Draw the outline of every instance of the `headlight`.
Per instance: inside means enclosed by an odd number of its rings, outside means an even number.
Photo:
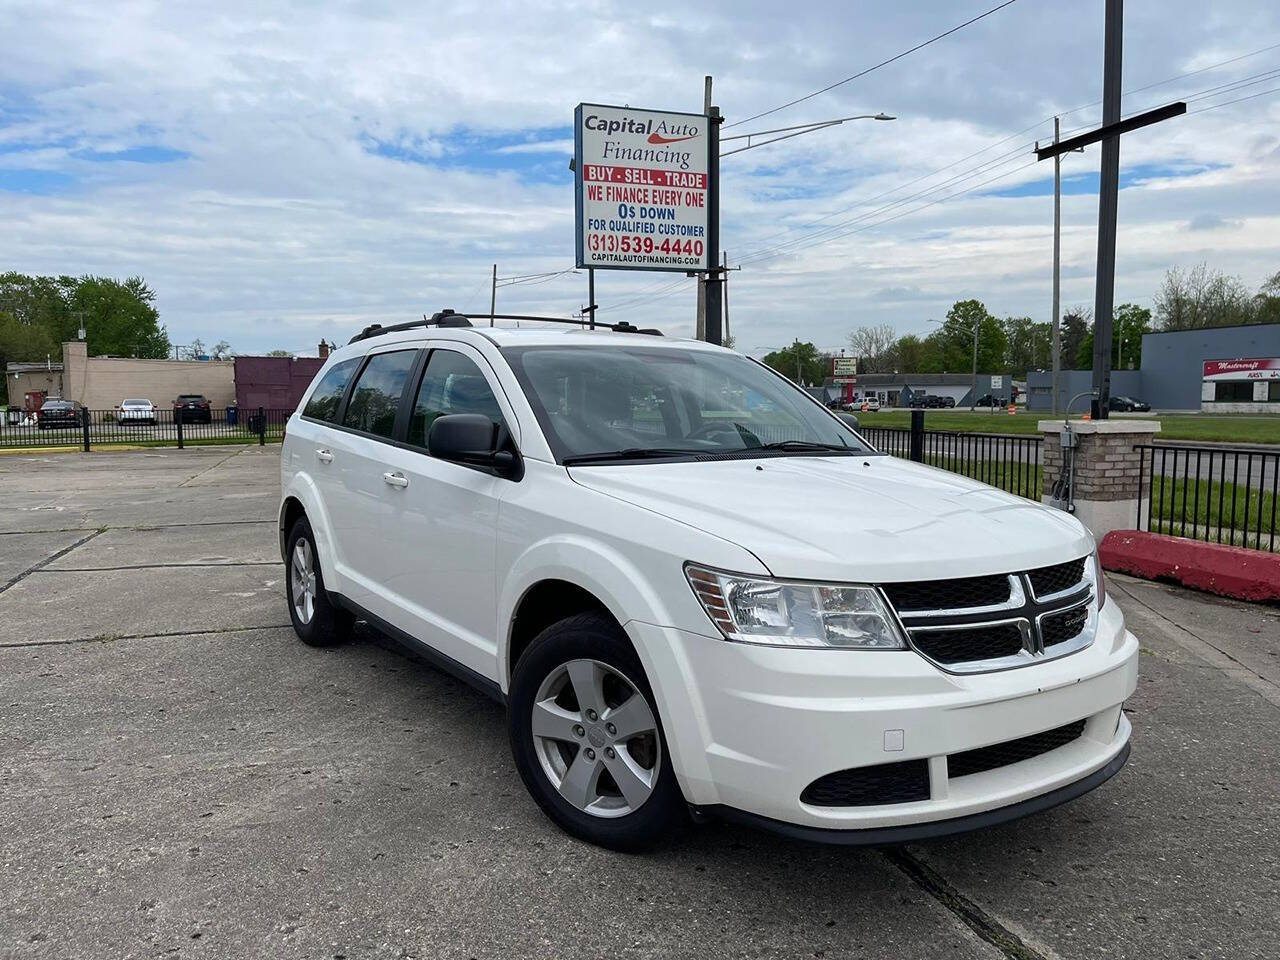
[[[792,582],[730,574],[686,564],[686,576],[709,617],[727,639],[751,643],[786,646],[890,650],[907,649],[895,619],[873,587],[856,585]]]

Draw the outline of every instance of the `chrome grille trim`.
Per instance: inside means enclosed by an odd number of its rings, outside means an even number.
[[[1041,598],[1034,597],[1028,572],[1009,574],[1011,591],[1009,601],[1003,604],[977,608],[920,611],[894,610],[909,647],[940,670],[952,674],[971,674],[1003,671],[1056,660],[1080,651],[1091,645],[1096,635],[1098,616],[1093,564],[1085,562],[1083,580],[1069,589]],[[1017,625],[1023,636],[1023,647],[1016,654],[954,662],[942,662],[929,655],[916,640],[916,634],[979,629],[1012,624]],[[1088,611],[1086,624],[1077,636],[1045,648],[1041,623],[1045,617],[1083,608]]]

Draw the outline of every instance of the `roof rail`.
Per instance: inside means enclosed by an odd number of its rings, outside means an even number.
[[[386,326],[379,324],[371,324],[350,339],[349,344],[374,336],[421,327],[435,326],[442,327],[468,327],[472,326],[468,317],[458,314],[453,310],[446,308],[427,318],[424,313],[422,320],[417,320]]]
[[[474,326],[469,317],[445,308],[428,318],[424,313],[423,319],[385,326],[372,323],[350,339],[350,344],[379,335],[422,327],[460,328]],[[480,318],[499,319],[519,321],[533,321],[570,324],[585,328],[592,327],[622,333],[631,333],[656,336],[663,336],[663,332],[655,328],[639,328],[626,322],[610,323],[595,321],[593,325],[588,319],[565,318],[534,315],[472,314]]]

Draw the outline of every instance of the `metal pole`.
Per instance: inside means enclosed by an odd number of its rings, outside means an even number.
[[[588,268],[588,295],[589,329],[595,330],[595,316],[596,308],[595,293],[594,268]]]
[[[1054,156],[1054,208],[1052,303],[1052,361],[1051,412],[1055,417],[1058,412],[1061,369],[1060,283],[1061,175],[1061,154]],[[1060,117],[1054,117],[1054,144],[1058,143],[1060,136]]]
[[[976,410],[977,400],[977,396],[976,392],[977,386],[978,353],[978,339],[980,322],[975,320],[973,328],[973,368],[971,392],[971,410]]]
[[[723,340],[726,344],[731,340],[729,320],[728,270],[727,265],[727,252],[722,252],[723,271],[722,275],[724,284],[723,289],[723,306],[724,310],[723,331]]]
[[[496,272],[497,266],[495,262],[492,268],[491,293],[490,326],[494,327],[494,317],[496,306]]]
[[[720,186],[719,179],[719,127],[721,120],[719,108],[711,105],[708,116],[709,166],[707,200],[708,212],[708,229],[706,257],[709,269],[706,286],[706,341],[719,346],[722,342],[722,276],[720,272],[719,229]]]
[[[1107,419],[1110,393],[1116,234],[1118,200],[1119,134],[1102,139],[1097,267],[1096,273],[1093,372],[1092,384],[1095,392],[1092,414],[1095,419]],[[1105,0],[1103,104],[1103,126],[1120,121],[1123,29],[1123,0]]]
[[[695,326],[695,338],[701,341],[707,341],[707,330],[706,321],[707,313],[706,292],[707,274],[699,274],[697,280],[697,302]],[[704,78],[704,100],[703,111],[706,116],[710,116],[712,104],[713,77],[707,74]]]

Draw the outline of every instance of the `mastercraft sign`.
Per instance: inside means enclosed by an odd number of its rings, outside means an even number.
[[[1212,360],[1203,362],[1203,380],[1208,381],[1231,380],[1280,380],[1280,358],[1248,358],[1250,359]]]
[[[578,267],[684,271],[707,270],[709,141],[707,118],[700,114],[675,113],[583,103],[575,109],[576,262]]]

